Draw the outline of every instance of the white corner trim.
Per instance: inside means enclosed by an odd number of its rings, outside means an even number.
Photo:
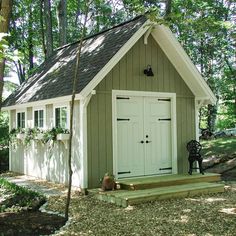
[[[117,114],[117,105],[116,98],[118,94],[118,91],[116,90],[112,90],[112,137],[113,161],[113,174],[115,177],[115,178],[119,177],[117,175],[118,170],[117,172],[118,166],[117,161],[118,157],[117,154],[118,150],[117,135],[118,134],[117,129],[117,124],[116,120]]]
[[[150,27],[152,27],[149,20],[147,20],[140,28],[139,30],[134,33],[134,34],[121,48],[110,60],[98,73],[89,83],[81,92],[82,97],[86,97],[102,80],[110,71],[131,48],[143,35]]]
[[[153,28],[154,27],[150,27],[144,35],[144,44],[147,45],[148,43],[148,38],[151,33],[151,32]]]
[[[161,25],[156,25],[155,29],[151,32],[153,37],[164,52],[168,58],[174,66],[196,97],[207,97],[210,103],[216,103],[216,98],[212,91],[204,80],[195,66],[192,62],[187,54],[173,34],[170,29],[165,26]]]
[[[199,101],[195,99],[195,138],[198,142],[199,140],[199,110],[202,105],[201,100],[199,103]]]
[[[81,183],[81,188],[83,189],[87,189],[88,187],[88,157],[87,150],[88,146],[87,141],[87,107],[94,92],[91,92],[85,99],[81,100],[80,101],[79,107],[80,107],[79,117],[80,123],[80,146],[81,154],[80,152],[81,158],[81,177],[80,175]]]
[[[12,145],[10,141],[9,142],[9,161],[8,159],[9,166],[9,170],[12,171]],[[9,134],[12,129],[13,129],[12,124],[12,115],[10,111],[8,111],[9,117]]]
[[[168,93],[168,98],[172,99],[171,100],[171,126],[172,148],[172,174],[177,174],[178,172],[178,168],[177,151],[177,124],[176,101],[176,93]]]

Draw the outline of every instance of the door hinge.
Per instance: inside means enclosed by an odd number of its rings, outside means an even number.
[[[130,121],[130,119],[126,118],[128,119],[117,118],[117,121]]]
[[[162,121],[171,121],[171,118],[162,119],[160,118],[157,120]]]
[[[124,171],[122,172],[118,172],[118,174],[130,174],[132,172],[130,171]]]
[[[169,101],[170,103],[171,99],[158,99],[158,101]]]
[[[128,97],[116,97],[116,99],[131,99]]]
[[[169,167],[165,168],[159,168],[159,170],[171,170],[172,168],[173,167]]]

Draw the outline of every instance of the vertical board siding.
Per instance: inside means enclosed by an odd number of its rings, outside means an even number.
[[[21,142],[19,140],[16,148],[11,147],[11,171],[13,171],[40,178],[55,182],[61,183],[68,184],[68,147],[61,142],[57,141],[52,145],[48,144],[44,144],[40,141],[32,140],[28,146],[26,146]],[[80,129],[78,120],[79,114],[79,102],[75,100],[75,106],[74,113],[75,111],[74,124],[74,133],[72,142],[75,147],[74,152],[72,158],[72,168],[74,173],[72,179],[72,185],[80,187],[80,165],[79,136],[79,129]],[[50,130],[53,126],[53,104],[46,105],[46,128]],[[28,106],[27,111],[27,118],[26,116],[27,127],[33,127],[33,108]],[[16,127],[15,121],[16,119],[16,112],[14,109],[11,113],[10,127],[12,128]]]
[[[194,96],[173,66],[153,38],[149,36],[147,45],[144,45],[142,37],[108,74],[100,84],[96,88],[97,93],[92,97],[88,107],[88,179],[90,188],[100,186],[99,180],[107,172],[113,173],[112,138],[112,89],[119,90],[150,91],[161,92],[172,92],[176,93],[177,99],[176,103],[177,117],[177,140],[178,172],[183,173],[187,172],[188,166],[186,146],[187,142],[195,137],[195,125]],[[147,77],[143,72],[149,63],[152,67],[154,75],[153,77]]]

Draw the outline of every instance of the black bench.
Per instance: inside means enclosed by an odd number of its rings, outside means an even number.
[[[191,141],[187,143],[187,149],[189,153],[188,159],[189,163],[189,170],[188,172],[191,176],[192,174],[193,169],[199,169],[201,174],[204,174],[202,166],[202,160],[203,160],[201,156],[200,152],[202,148],[202,146],[199,142],[195,140],[191,140]],[[193,167],[193,163],[196,161],[197,161],[199,165],[199,168],[197,168]]]

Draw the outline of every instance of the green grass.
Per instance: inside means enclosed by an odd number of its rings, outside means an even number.
[[[44,196],[38,193],[28,189],[22,187],[10,182],[3,178],[0,178],[0,196],[1,198],[1,194],[8,197],[2,202],[0,202],[0,212],[13,211],[18,211],[22,209],[23,208],[32,209],[36,209],[42,205],[45,201],[46,200]]]
[[[229,155],[236,154],[236,137],[223,137],[225,138],[220,138],[212,140],[202,140],[201,143],[203,147],[202,152],[203,155],[207,157],[215,155],[216,156]]]

